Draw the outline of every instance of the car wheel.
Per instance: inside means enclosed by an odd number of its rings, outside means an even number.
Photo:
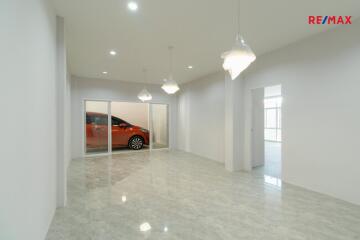
[[[133,136],[129,141],[129,148],[135,150],[139,150],[143,148],[144,142],[143,138],[139,136]]]

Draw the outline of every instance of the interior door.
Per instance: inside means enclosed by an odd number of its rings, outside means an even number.
[[[256,167],[264,165],[265,160],[264,131],[264,88],[252,89],[252,127],[251,129],[252,133],[251,138],[252,136],[252,167]]]

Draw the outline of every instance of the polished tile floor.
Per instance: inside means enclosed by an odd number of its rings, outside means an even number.
[[[316,193],[282,183],[277,179],[267,178],[257,173],[232,173],[225,171],[221,164],[182,152],[154,151],[152,152],[126,153],[105,157],[76,160],[72,161],[69,171],[68,188],[68,206],[57,211],[47,237],[48,240],[116,240],[157,239],[206,240],[220,239],[275,240],[300,239],[323,240],[360,239],[360,207]]]
[[[280,178],[281,178],[281,143],[277,142],[275,142],[265,141],[265,157],[264,166],[260,166],[255,168],[254,171],[260,174],[262,174],[273,177]]]

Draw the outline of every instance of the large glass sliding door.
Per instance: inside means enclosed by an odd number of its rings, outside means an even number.
[[[128,150],[142,150],[153,149],[161,149],[169,147],[169,112],[167,104],[158,104],[138,103],[124,102],[106,101],[86,100],[85,103],[85,155],[98,154],[104,154]]]
[[[112,134],[111,132],[112,146],[112,151],[135,150],[144,150],[148,149],[149,143],[149,104],[147,103],[116,102],[111,102]]]
[[[168,105],[166,104],[151,104],[151,112],[150,116],[151,128],[151,139],[152,149],[156,149],[167,148],[169,147],[169,133],[168,128],[169,124],[168,117]]]
[[[85,154],[104,153],[109,153],[109,126],[108,122],[109,116],[108,112],[109,108],[109,102],[105,101],[85,101],[85,113],[86,117],[85,128]]]

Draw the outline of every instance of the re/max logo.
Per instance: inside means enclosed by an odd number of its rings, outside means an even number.
[[[308,16],[308,24],[346,24],[352,24],[351,19],[352,16]]]

